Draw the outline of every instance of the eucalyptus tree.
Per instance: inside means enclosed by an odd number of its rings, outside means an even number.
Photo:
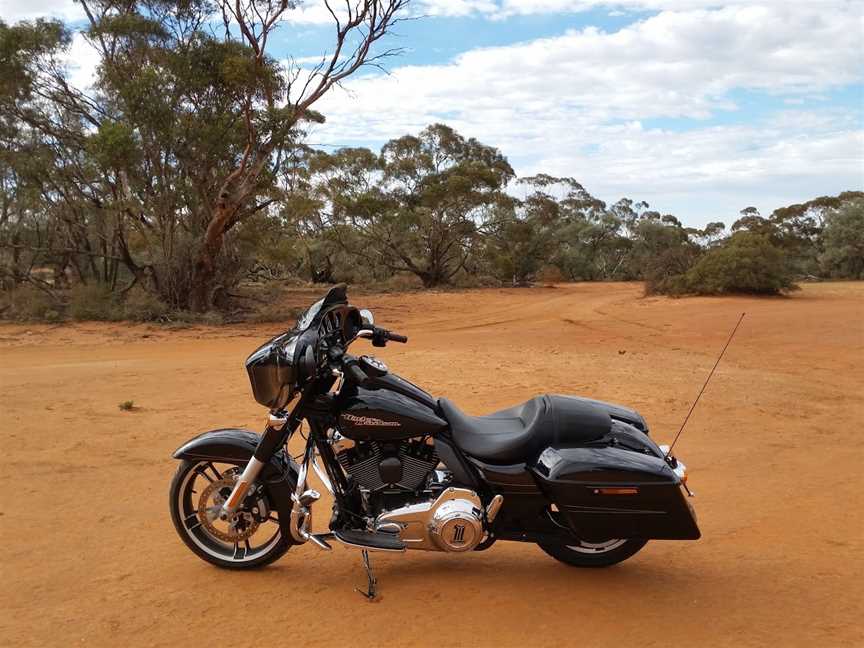
[[[480,243],[480,229],[496,206],[509,200],[504,191],[514,174],[505,157],[496,149],[460,135],[447,125],[433,124],[416,136],[408,135],[386,142],[379,156],[365,149],[346,149],[322,158],[319,186],[330,208],[332,230],[345,248],[371,266],[382,268],[389,272],[407,272],[416,275],[426,288],[448,283],[462,270]]]
[[[0,51],[15,50],[21,80],[9,82],[14,73],[3,75],[3,113],[33,129],[72,159],[77,173],[67,178],[72,194],[85,202],[91,219],[96,215],[112,224],[112,232],[99,234],[112,247],[103,253],[121,260],[135,281],[144,279],[173,305],[202,311],[210,308],[219,294],[237,278],[236,248],[226,236],[235,228],[276,207],[285,190],[278,183],[279,171],[300,137],[305,123],[323,120],[313,107],[326,93],[365,65],[377,65],[394,51],[373,49],[392,27],[409,0],[352,0],[334,7],[326,1],[335,29],[332,50],[309,70],[278,60],[271,52],[274,32],[297,3],[283,0],[79,0],[87,18],[86,39],[99,53],[100,62],[95,86],[89,93],[69,85],[61,59],[72,34],[59,23],[23,24],[13,44],[4,32]]]

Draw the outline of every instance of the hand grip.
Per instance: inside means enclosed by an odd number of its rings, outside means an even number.
[[[399,334],[388,332],[387,336],[390,341],[401,343],[408,343],[408,337]]]

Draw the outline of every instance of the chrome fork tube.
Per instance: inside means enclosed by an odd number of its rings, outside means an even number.
[[[310,435],[299,471],[296,488],[292,498],[293,502],[289,526],[292,537],[298,543],[306,542],[310,537],[309,528],[311,521],[311,505],[321,496],[315,490],[306,490],[306,484],[308,471],[314,457],[314,443],[312,435]]]
[[[232,516],[237,511],[246,495],[257,480],[266,462],[278,446],[285,442],[285,427],[288,421],[287,417],[271,414],[268,423],[268,427],[265,432],[255,454],[249,461],[234,486],[231,493],[223,505],[219,513],[221,519],[226,519]],[[267,448],[262,452],[262,447]]]
[[[257,479],[265,463],[260,461],[253,456],[246,466],[243,472],[237,481],[229,497],[222,506],[221,515],[227,517],[232,515],[236,512],[251,486]]]

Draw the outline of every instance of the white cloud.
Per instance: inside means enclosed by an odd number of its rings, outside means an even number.
[[[22,20],[30,20],[42,17],[60,18],[69,21],[81,20],[85,15],[81,5],[71,0],[0,0],[0,19],[8,23],[12,23]]]
[[[850,9],[854,7],[856,0],[821,0],[817,4],[810,0],[715,0],[415,0],[415,6],[420,13],[457,16],[480,15],[495,19],[502,19],[514,16],[550,13],[576,13],[602,7],[613,8],[613,15],[620,15],[621,10],[638,11],[685,11],[699,9],[711,9],[721,6],[750,6],[760,4],[765,6],[813,8],[817,6],[824,8],[845,6]]]
[[[516,45],[472,50],[443,65],[396,67],[389,76],[375,74],[350,80],[347,92],[336,91],[317,106],[329,119],[314,135],[317,141],[345,144],[383,141],[443,120],[465,134],[502,148],[520,172],[544,171],[575,176],[608,199],[618,195],[657,196],[711,186],[779,193],[783,182],[818,193],[819,180],[834,176],[849,185],[861,185],[861,117],[851,123],[790,123],[787,118],[741,127],[699,127],[699,121],[722,111],[736,111],[733,91],[740,89],[779,94],[794,100],[862,80],[859,12],[844,8],[837,10],[791,8],[785,5],[772,7],[741,7],[661,13],[610,34],[593,28]],[[696,119],[689,132],[642,128],[642,122],[655,118]]]
[[[97,68],[100,62],[100,56],[97,50],[87,41],[82,33],[76,32],[73,37],[72,42],[65,56],[67,75],[70,84],[81,90],[87,91],[96,80]]]

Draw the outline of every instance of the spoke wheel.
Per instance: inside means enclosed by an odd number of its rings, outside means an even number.
[[[173,522],[178,533],[186,545],[201,558],[220,567],[239,569],[255,568],[268,564],[282,556],[290,545],[282,536],[277,512],[271,508],[266,493],[260,492],[247,496],[239,510],[229,518],[220,517],[221,508],[242,471],[242,466],[203,461],[183,461],[178,469],[171,484],[170,503]]]

